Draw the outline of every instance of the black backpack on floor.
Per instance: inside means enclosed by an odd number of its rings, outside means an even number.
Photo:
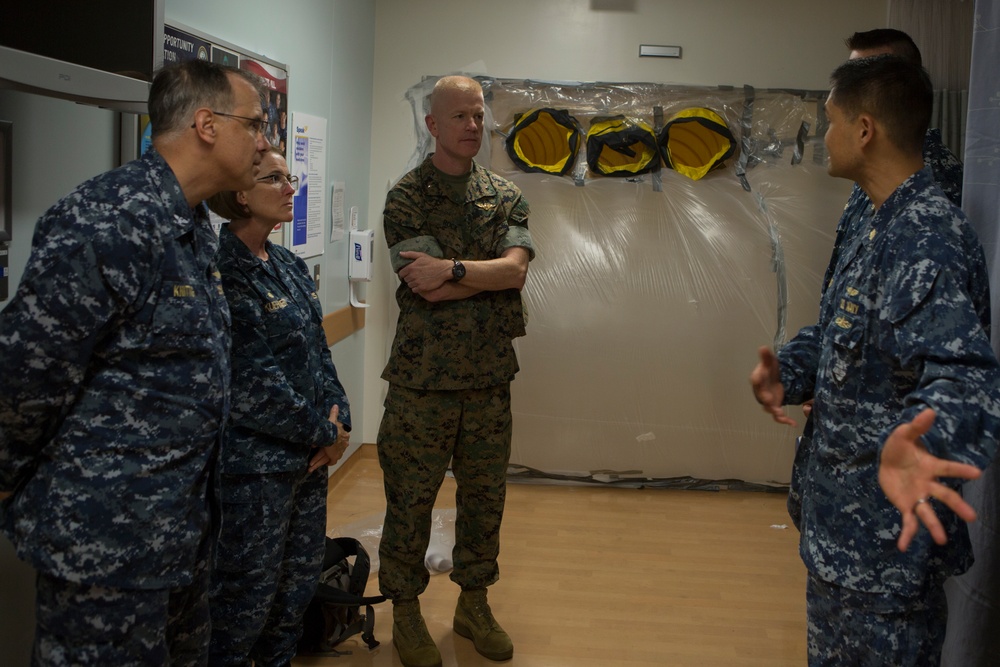
[[[364,593],[370,571],[370,559],[366,550],[356,539],[346,537],[326,538],[326,548],[319,585],[316,592],[305,613],[303,620],[303,634],[298,646],[299,653],[303,655],[323,655],[334,656],[351,653],[338,651],[334,648],[348,638],[359,633],[370,651],[380,644],[374,637],[374,605],[385,601],[386,597],[381,595],[365,597]],[[353,563],[348,559],[353,556]]]

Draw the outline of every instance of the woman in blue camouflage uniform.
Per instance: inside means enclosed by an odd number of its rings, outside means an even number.
[[[273,147],[263,158],[253,190],[221,193],[208,202],[213,211],[232,221],[221,229],[218,263],[233,319],[232,410],[221,458],[223,515],[210,598],[212,629],[210,664],[266,667],[288,665],[295,654],[303,614],[314,593],[325,547],[327,466],[337,461],[346,449],[350,424],[349,405],[330,355],[322,325],[322,311],[314,283],[304,262],[290,251],[269,242],[268,235],[277,225],[290,220],[297,179],[290,176],[282,153]]]

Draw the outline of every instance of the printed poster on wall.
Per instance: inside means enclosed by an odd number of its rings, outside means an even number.
[[[289,165],[291,173],[299,178],[299,187],[293,202],[293,218],[290,229],[290,237],[286,235],[286,243],[298,256],[307,258],[323,254],[324,213],[326,201],[326,143],[327,119],[292,111],[291,161]]]
[[[251,72],[261,78],[268,90],[265,102],[268,122],[266,133],[266,137],[270,144],[279,148],[284,155],[288,156],[287,145],[288,105],[287,87],[288,83],[287,70],[282,67],[276,66],[265,61],[244,55],[240,62],[240,68]]]

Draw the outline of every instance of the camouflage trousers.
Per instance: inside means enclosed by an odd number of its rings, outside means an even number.
[[[209,665],[250,667],[252,658],[257,667],[287,666],[295,654],[302,629],[302,617],[316,590],[325,549],[327,473],[323,468],[312,473],[303,471],[222,476],[222,529],[218,543],[210,596],[212,628]]]
[[[928,585],[923,594],[914,598],[883,594],[857,592],[825,582],[810,574],[807,581],[808,663],[810,667],[939,667],[947,622],[947,604],[942,583]]]
[[[113,667],[146,667],[150,666],[193,667],[207,664],[210,629],[207,592],[209,577],[207,557],[200,560],[193,584],[170,589],[139,590],[115,588],[70,582],[39,573],[37,579],[36,609],[37,623],[32,662],[35,667],[78,666]]]
[[[430,537],[433,505],[450,463],[456,480],[456,541],[451,578],[464,589],[486,587],[499,579],[497,560],[511,442],[510,388],[506,384],[483,389],[448,391],[423,391],[390,385],[377,442],[386,498],[386,515],[379,551],[379,580],[381,592],[391,599],[414,599],[424,591],[430,578],[424,560]]]

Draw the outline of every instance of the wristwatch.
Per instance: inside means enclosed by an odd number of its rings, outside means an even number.
[[[452,276],[451,281],[456,282],[461,280],[466,274],[466,269],[463,263],[459,260],[452,258],[454,264],[452,268]]]

